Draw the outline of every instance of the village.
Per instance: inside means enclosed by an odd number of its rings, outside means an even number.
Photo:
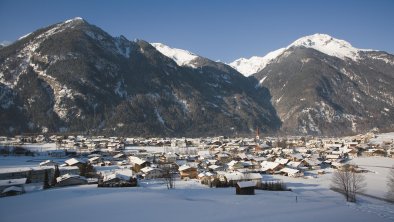
[[[315,178],[325,174],[327,170],[340,169],[350,160],[360,157],[378,157],[394,158],[394,143],[392,137],[385,138],[374,141],[377,137],[373,132],[355,136],[339,138],[291,137],[267,137],[261,138],[258,131],[254,138],[228,138],[224,137],[202,138],[130,138],[95,136],[46,136],[42,135],[30,136],[0,137],[0,154],[4,160],[8,158],[31,157],[35,161],[24,164],[0,168],[0,196],[6,196],[22,194],[30,191],[29,184],[35,184],[38,189],[89,184],[97,184],[97,187],[134,187],[145,181],[163,181],[163,185],[169,189],[176,188],[176,181],[186,181],[193,180],[210,187],[236,187],[237,194],[254,194],[254,188],[266,190],[287,190],[286,185],[278,180],[264,180],[262,175],[280,175],[288,177],[306,179]],[[369,171],[357,165],[352,165],[352,169],[358,173],[364,173]]]

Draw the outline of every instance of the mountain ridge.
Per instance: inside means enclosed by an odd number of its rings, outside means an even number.
[[[183,136],[248,134],[258,128],[266,132],[274,131],[280,127],[280,122],[269,100],[270,96],[267,88],[255,89],[256,80],[245,78],[229,66],[200,57],[194,60],[199,69],[186,66],[180,66],[172,59],[164,55],[148,42],[142,40],[130,41],[123,36],[113,37],[104,31],[82,19],[76,18],[40,29],[0,50],[0,91],[2,95],[0,102],[1,122],[0,133],[4,134],[28,132],[77,132],[143,136]]]
[[[0,134],[11,134],[30,132],[52,133],[63,132],[103,133],[108,135],[169,136],[252,135],[257,128],[265,134],[320,135],[337,135],[361,133],[377,127],[383,130],[394,129],[394,56],[381,51],[356,49],[349,43],[321,33],[300,38],[288,46],[268,54],[262,66],[251,67],[259,71],[246,77],[230,65],[213,61],[185,50],[170,47],[160,43],[151,43],[141,40],[130,41],[123,36],[113,37],[98,27],[90,24],[84,19],[78,17],[31,32],[10,45],[0,49]],[[255,56],[256,63],[261,61]]]

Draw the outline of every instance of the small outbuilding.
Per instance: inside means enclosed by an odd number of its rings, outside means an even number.
[[[78,175],[66,174],[56,178],[57,181],[56,186],[60,187],[67,186],[80,185],[87,184],[88,182],[86,178]]]
[[[236,187],[236,195],[255,195],[256,182],[252,181],[244,181],[242,182],[237,182]]]

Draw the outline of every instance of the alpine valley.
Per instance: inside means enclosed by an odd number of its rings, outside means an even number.
[[[376,128],[384,131],[394,129],[394,56],[382,51],[356,49],[346,42],[321,34],[317,34],[300,38],[287,47],[272,52],[263,57],[253,57],[249,59],[239,59],[229,64],[216,62],[184,50],[172,48],[160,43],[151,43],[141,40],[131,41],[122,36],[114,38],[104,31],[80,18],[76,18],[34,31],[8,46],[0,47],[0,134],[78,132],[114,135],[147,136],[177,136],[250,135],[257,128],[266,134],[317,135],[337,135],[361,133]]]

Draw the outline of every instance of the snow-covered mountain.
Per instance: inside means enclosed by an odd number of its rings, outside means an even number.
[[[254,56],[248,59],[244,58],[241,58],[229,63],[229,65],[244,75],[249,76],[260,71],[277,58],[283,54],[283,52],[292,47],[300,47],[300,46],[314,49],[328,55],[343,59],[350,59],[356,62],[360,57],[360,52],[373,51],[368,49],[358,49],[352,46],[349,42],[331,37],[330,35],[324,34],[314,34],[308,36],[302,37],[298,39],[289,45],[285,48],[281,48],[277,50],[273,51],[262,57]]]
[[[300,38],[291,44],[280,54],[268,63],[262,63],[265,67],[253,75],[259,82],[259,86],[268,88],[272,97],[271,101],[282,121],[281,129],[285,132],[293,134],[304,134],[337,135],[363,132],[374,127],[386,130],[393,129],[394,125],[394,72],[394,56],[382,51],[359,49],[355,48],[349,43],[343,40],[339,40],[325,34],[317,34]]]
[[[161,44],[151,44],[142,40],[130,41],[123,36],[113,37],[101,29],[80,18],[75,18],[40,29],[22,37],[11,45],[0,48],[0,134],[13,134],[31,132],[98,132],[112,135],[159,136],[204,136],[215,135],[248,134],[257,127],[267,132],[277,130],[281,124],[269,100],[269,95],[265,88],[255,88],[257,81],[251,81],[230,67],[193,54],[184,50],[173,49]]]
[[[193,64],[193,60],[195,60],[198,56],[193,53],[186,50],[176,48],[172,48],[164,44],[160,43],[151,43],[151,45],[164,55],[173,60],[180,66],[189,66],[195,68]]]
[[[142,40],[130,41],[123,36],[113,37],[104,31],[80,18],[74,18],[36,31],[22,37],[17,41],[0,49],[0,134],[30,132],[83,132],[92,131],[111,134],[147,136],[157,135],[192,136],[248,134],[257,127],[267,132],[294,134],[336,135],[363,132],[372,128],[394,129],[394,56],[384,52],[353,48],[350,43],[322,34],[317,34],[300,38],[288,46],[272,52],[263,57],[237,60],[229,65],[207,59],[185,50],[173,48],[160,43],[149,43]],[[243,75],[253,75],[247,78]]]

